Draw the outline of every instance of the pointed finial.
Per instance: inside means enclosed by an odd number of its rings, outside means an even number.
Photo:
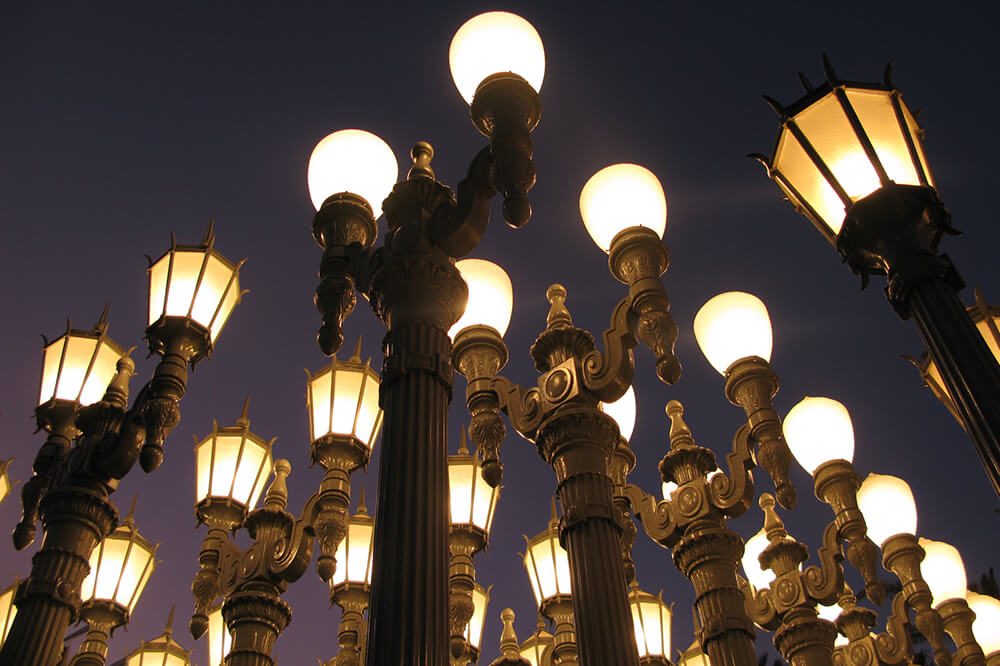
[[[291,471],[291,466],[288,460],[284,459],[279,459],[274,462],[274,473],[275,477],[266,493],[265,500],[265,506],[279,510],[284,510],[287,505],[288,496],[287,483],[287,478]]]
[[[359,334],[352,356],[349,359],[350,362],[355,363],[361,363],[361,356],[362,336]]]
[[[573,326],[571,315],[565,305],[567,294],[566,288],[560,284],[553,284],[546,290],[546,297],[551,306],[547,318],[547,328],[551,329],[560,326]]]
[[[359,499],[356,515],[368,515],[367,510],[365,495],[365,485],[361,484],[360,488]]]
[[[774,98],[767,95],[762,96],[767,103],[775,112],[779,117],[783,121],[788,118],[788,114],[784,106]]]
[[[171,608],[167,621],[166,626],[164,633],[166,635],[171,635],[173,630],[173,625],[176,607],[175,603]]]
[[[249,428],[250,422],[248,416],[248,410],[250,399],[249,393],[246,397],[242,410],[241,415],[237,420],[237,425],[243,428]]]
[[[95,324],[94,328],[98,333],[103,333],[107,330],[108,324],[108,318],[110,307],[110,302],[105,305],[105,306],[103,311],[97,323]]]
[[[978,285],[974,289],[974,295],[975,301],[978,306],[986,307],[987,305],[981,289]]]
[[[518,654],[519,642],[514,627],[515,614],[513,610],[509,608],[505,608],[501,613],[501,619],[503,623],[503,628],[500,640],[500,647],[501,653],[504,658],[518,658]]]
[[[556,500],[555,496],[551,496],[550,519],[550,529],[557,529],[559,520],[557,510],[556,504]]]
[[[214,217],[210,219],[205,234],[202,241],[202,245],[209,247],[213,247],[215,238],[214,231]]]
[[[124,525],[134,526],[134,512],[137,504],[138,494],[136,493],[132,501],[126,517],[124,521]]]
[[[417,177],[427,177],[433,179],[435,178],[435,174],[431,166],[431,161],[434,155],[434,150],[430,143],[424,141],[420,141],[415,144],[411,150],[411,157],[414,164],[410,169],[407,176],[408,180]]]
[[[684,447],[693,447],[695,444],[691,431],[683,419],[684,409],[683,404],[676,400],[671,400],[666,407],[666,413],[671,421],[671,426],[669,434],[671,449],[676,449]]]
[[[814,87],[811,83],[807,77],[803,72],[799,71],[798,74],[799,79],[805,89],[806,92],[809,93],[813,92]]]
[[[759,499],[759,505],[763,510],[765,515],[764,522],[764,527],[768,540],[772,543],[780,541],[788,536],[788,535],[782,520],[778,515],[775,508],[776,502],[774,496],[769,493],[763,493]]]
[[[839,80],[835,72],[829,57],[825,52],[822,56],[824,73],[827,81],[830,85],[832,87],[836,86]]]
[[[460,438],[460,446],[458,450],[458,455],[469,455],[469,451],[467,447],[467,442],[465,429],[462,427]]]

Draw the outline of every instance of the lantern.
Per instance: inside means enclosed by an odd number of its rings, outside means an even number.
[[[172,625],[174,613],[174,609],[172,609],[164,632],[160,637],[148,642],[143,641],[138,648],[127,656],[125,660],[125,666],[191,666],[190,653],[174,640],[172,634]]]
[[[657,596],[641,591],[633,581],[628,597],[639,656],[645,664],[669,664],[671,648],[671,630],[672,608],[662,601],[662,591]]]
[[[702,650],[699,643],[696,639],[685,652],[679,653],[678,666],[710,666],[710,662],[708,657]]]
[[[555,502],[553,498],[551,511],[552,515],[548,528],[543,532],[530,539],[526,538],[526,549],[523,559],[537,603],[543,614],[549,602],[558,599],[568,599],[571,594],[571,576],[567,551],[560,545],[558,533],[558,519],[556,515]]]
[[[156,565],[155,556],[158,545],[154,546],[138,533],[131,512],[124,523],[117,528],[95,548],[89,560],[90,570],[82,585],[81,596],[85,606],[92,604],[117,608],[122,615],[122,622],[126,623]]]
[[[12,624],[17,613],[17,609],[12,602],[17,589],[19,582],[15,577],[15,581],[0,593],[0,646],[2,646],[6,638]]]
[[[464,636],[467,643],[474,649],[476,654],[479,654],[488,605],[492,586],[488,588],[484,588],[478,584],[474,584],[472,595],[474,607],[473,615],[466,627]]]
[[[499,495],[500,487],[491,487],[483,478],[481,472],[482,467],[477,456],[470,454],[466,446],[466,437],[464,429],[461,435],[461,445],[457,455],[448,455],[448,462],[450,505],[450,522],[453,527],[465,527],[479,531],[485,546],[487,541]]]
[[[338,564],[330,582],[331,588],[335,595],[341,587],[360,586],[367,589],[371,584],[374,526],[374,518],[368,515],[362,491],[357,513],[349,517],[344,538],[338,546],[335,556]]]
[[[536,631],[523,642],[519,646],[519,656],[527,661],[533,666],[547,666],[552,663],[552,650],[554,643],[553,635],[545,629],[544,624],[540,616]]]
[[[366,461],[382,423],[382,412],[379,406],[379,376],[371,367],[369,360],[362,363],[360,357],[360,338],[354,353],[347,362],[334,358],[330,364],[312,376],[307,370],[308,382],[307,398],[311,435],[314,441],[326,437],[348,440],[362,449]]]
[[[208,616],[209,621],[208,628],[208,644],[209,666],[222,666],[232,646],[232,636],[222,615],[222,602],[210,609]]]

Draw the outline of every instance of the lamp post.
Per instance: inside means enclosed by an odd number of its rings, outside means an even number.
[[[162,460],[164,439],[180,420],[179,402],[185,391],[188,366],[207,356],[241,296],[238,264],[231,263],[214,249],[214,235],[211,223],[200,245],[173,245],[149,270],[149,316],[146,334],[150,350],[161,357],[149,383],[142,389],[132,407],[127,409],[128,386],[135,364],[106,338],[106,311],[92,332],[69,331],[44,349],[41,402],[36,411],[39,425],[50,433],[36,457],[33,476],[22,488],[23,517],[12,534],[15,547],[23,550],[34,538],[36,520],[40,519],[46,530],[41,549],[33,558],[31,576],[17,588],[18,614],[0,653],[0,665],[53,664],[62,649],[62,635],[80,609],[80,587],[89,570],[88,561],[95,546],[114,529],[119,517],[109,497],[137,460],[147,473],[157,468]],[[94,372],[113,366],[112,377]]]
[[[995,491],[1000,495],[1000,366],[967,313],[957,293],[965,285],[948,257],[937,250],[943,234],[955,232],[931,174],[921,141],[922,131],[891,80],[891,64],[882,83],[853,83],[840,79],[824,56],[825,83],[815,88],[803,77],[808,93],[788,107],[767,98],[782,120],[772,157],[757,156],[797,211],[802,212],[835,247],[866,286],[869,274],[887,274],[887,298],[901,319],[912,319],[954,403],[958,416],[972,440]]]

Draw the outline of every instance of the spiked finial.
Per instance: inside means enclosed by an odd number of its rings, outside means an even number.
[[[407,176],[408,180],[417,177],[427,177],[433,179],[436,177],[431,164],[434,154],[434,150],[430,143],[424,141],[420,141],[415,144],[411,150],[411,157],[414,163],[410,169]]]
[[[500,640],[500,648],[502,656],[506,658],[515,658],[519,656],[518,652],[519,642],[514,627],[515,614],[513,610],[509,608],[505,608],[501,613],[501,619],[503,623],[503,628]]]
[[[885,68],[883,75],[884,84],[891,89],[895,88],[894,84],[892,80],[892,74],[894,66],[894,60],[889,60]]]
[[[671,426],[669,434],[671,449],[675,449],[694,446],[695,444],[692,433],[683,419],[684,408],[682,403],[676,400],[671,400],[666,407],[666,413],[671,421]]]
[[[265,500],[265,507],[280,510],[284,510],[287,505],[288,496],[287,483],[287,478],[291,471],[291,466],[288,460],[284,459],[279,459],[274,462],[274,473],[275,477],[266,493]]]
[[[250,399],[250,395],[248,394],[245,400],[242,410],[241,415],[237,420],[237,425],[243,428],[249,428],[250,422],[248,416],[248,410]]]
[[[213,247],[215,238],[214,231],[214,217],[210,219],[205,234],[202,241],[202,245],[209,247]]]
[[[763,95],[763,98],[779,117],[783,121],[789,117],[787,111],[783,105],[774,98],[767,95]]]
[[[550,523],[550,528],[555,529],[557,528],[559,522],[556,504],[556,500],[555,496],[551,496]]]
[[[367,515],[367,509],[365,497],[365,488],[364,484],[361,484],[360,489],[358,505],[356,515]]]
[[[361,363],[361,356],[362,336],[359,334],[352,356],[349,359],[350,362],[355,363]]]
[[[547,318],[547,328],[552,329],[561,326],[573,326],[571,315],[565,306],[565,302],[567,295],[567,291],[565,287],[559,284],[553,284],[546,290],[546,297],[551,306]]]
[[[138,496],[137,492],[135,496],[134,496],[127,514],[123,524],[131,526],[134,526],[134,512],[136,507]]]
[[[827,81],[831,87],[835,87],[839,80],[833,67],[828,54],[824,53],[822,57],[824,73]]]
[[[813,92],[814,87],[807,77],[803,72],[799,71],[798,74],[799,79],[805,89],[806,92],[809,93]]]
[[[100,333],[104,333],[107,329],[108,325],[108,318],[110,307],[110,303],[107,303],[97,323],[95,324],[94,329]]]
[[[458,455],[469,455],[469,451],[467,447],[467,443],[466,434],[465,428],[462,427],[460,437],[460,446],[458,450]]]
[[[176,607],[176,603],[171,608],[170,613],[169,613],[164,634],[169,636],[171,633],[172,635],[174,618]]]
[[[759,505],[765,513],[764,524],[764,528],[769,542],[774,543],[783,540],[789,536],[782,521],[775,510],[776,502],[774,496],[769,493],[763,493],[759,499]]]

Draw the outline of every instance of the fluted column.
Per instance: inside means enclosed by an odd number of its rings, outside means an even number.
[[[223,616],[232,636],[232,647],[224,661],[225,666],[274,666],[275,662],[270,653],[278,636],[291,621],[291,608],[280,598],[280,590],[274,584],[262,581],[256,581],[228,597],[222,609]]]

